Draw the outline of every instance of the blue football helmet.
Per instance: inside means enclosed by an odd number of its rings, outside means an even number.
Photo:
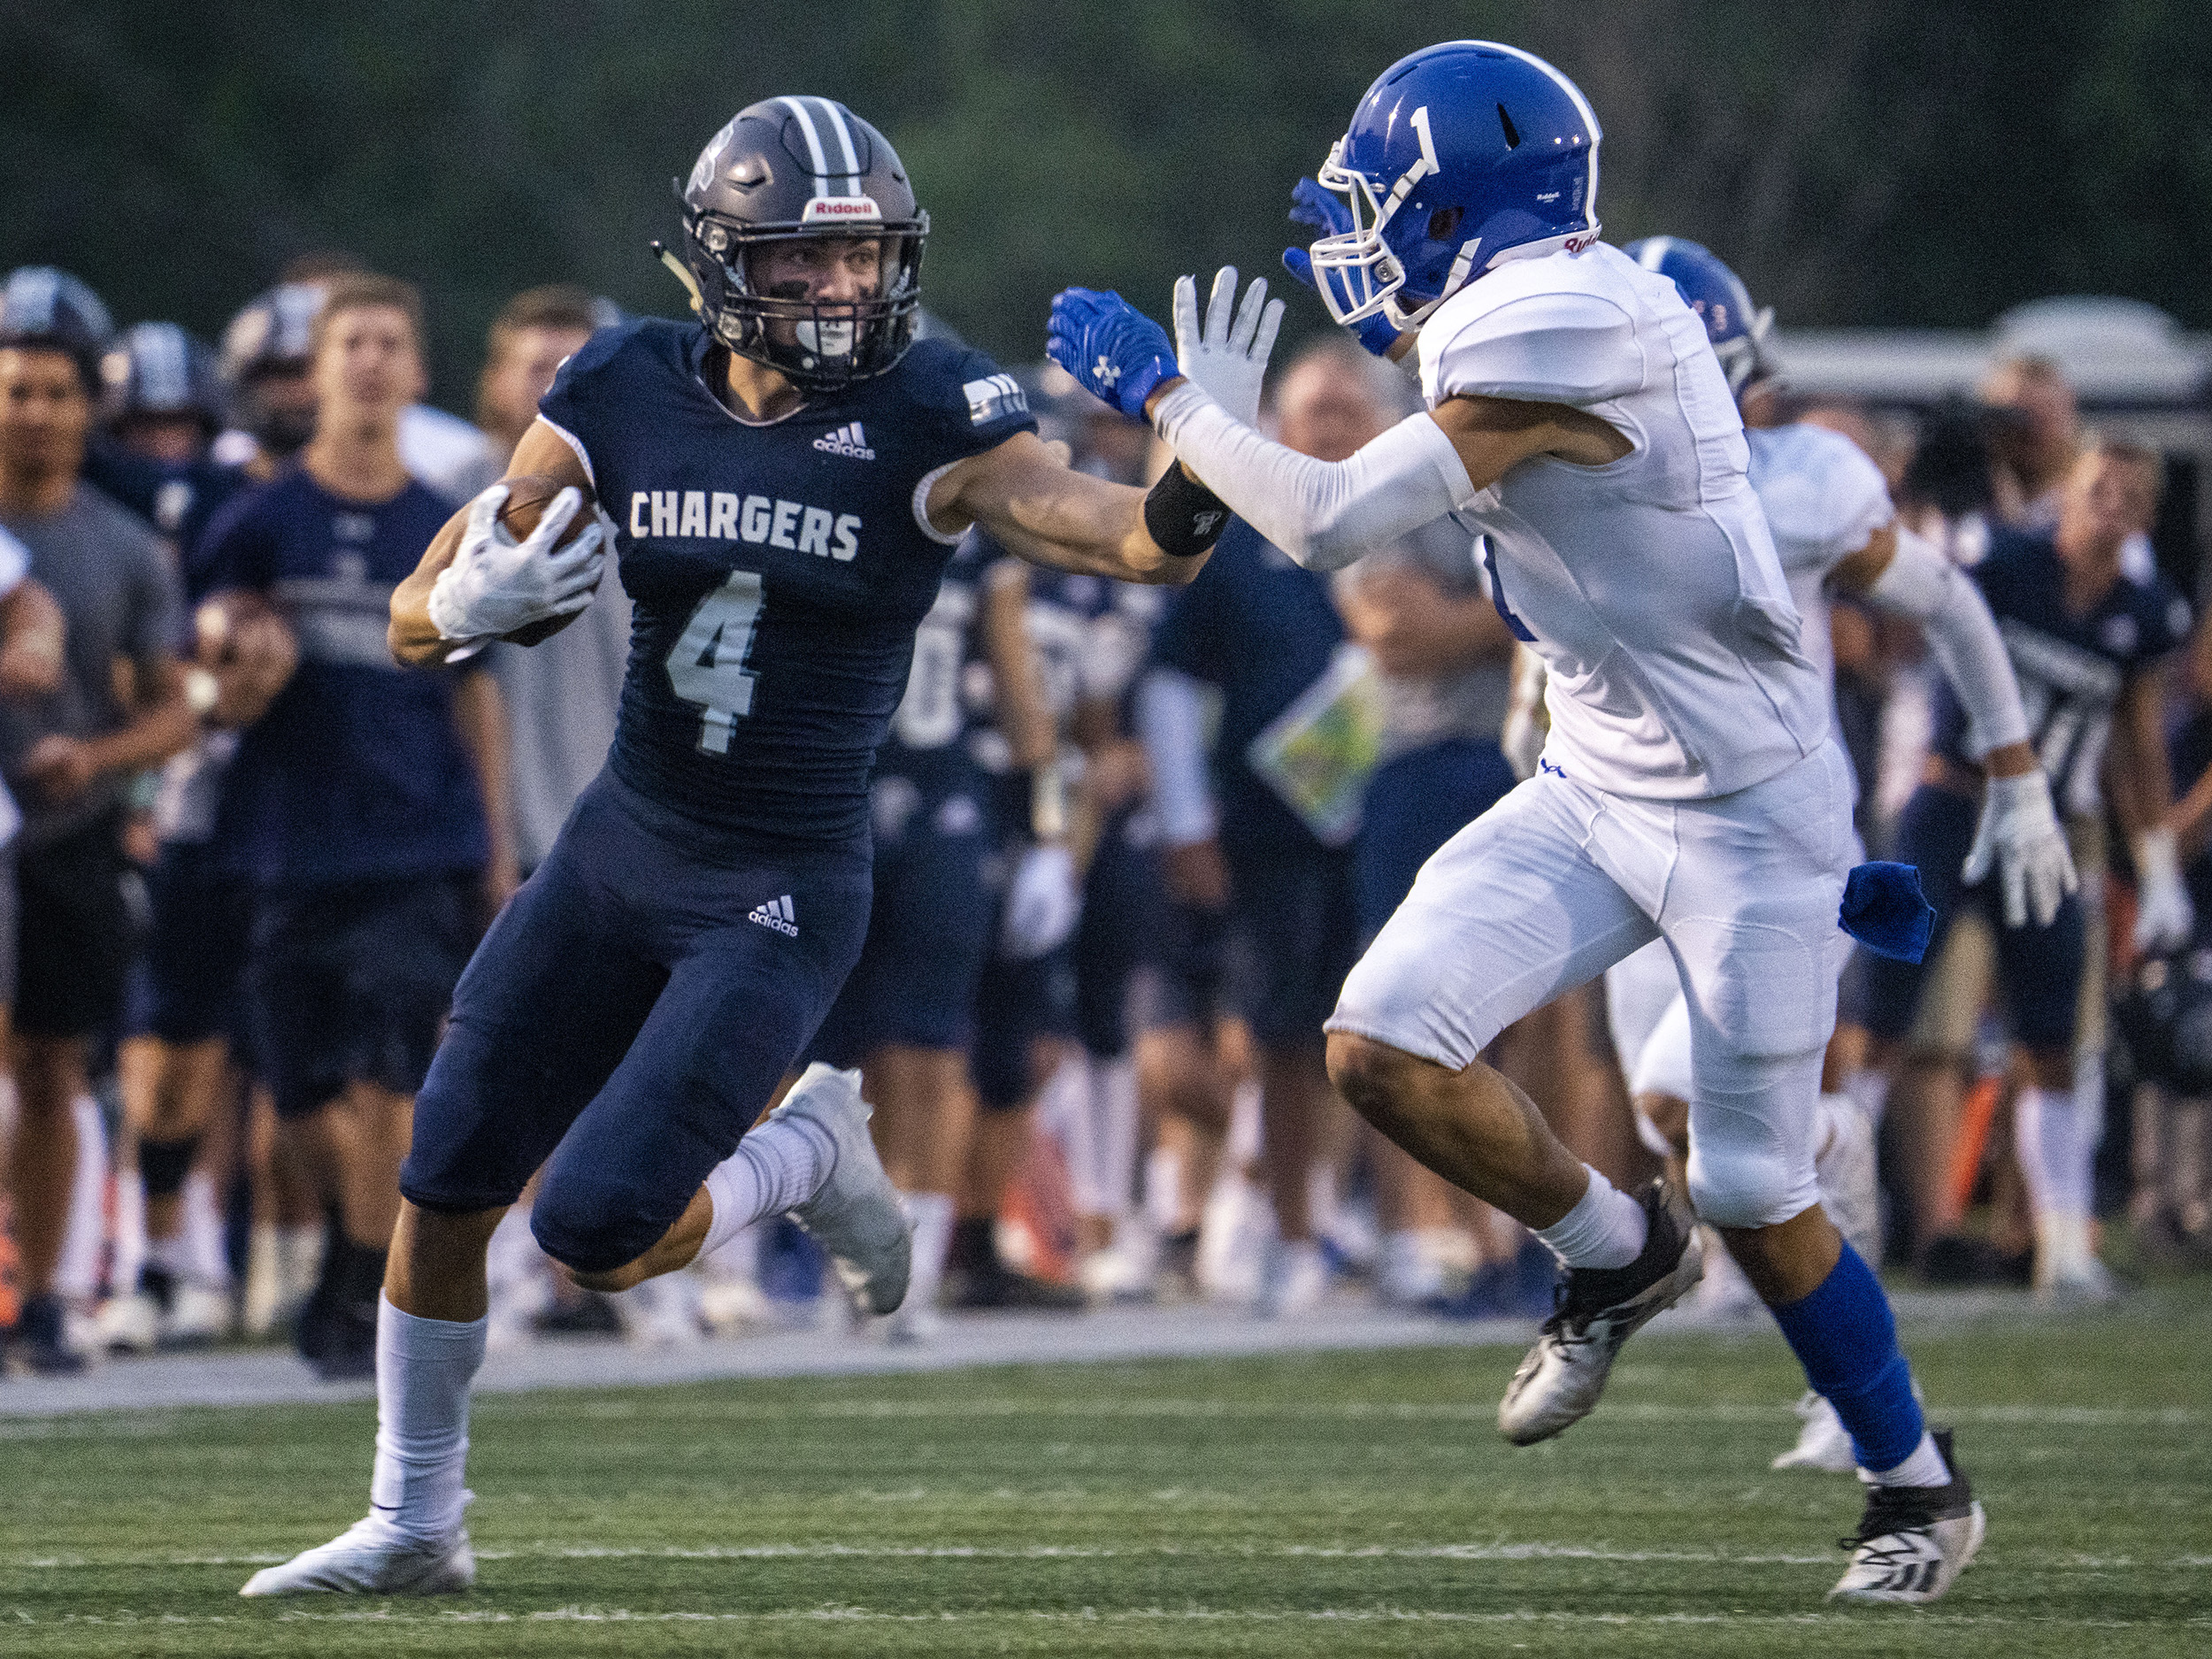
[[[1741,279],[1705,247],[1689,240],[1661,235],[1641,239],[1623,250],[1644,268],[1671,279],[1689,308],[1701,316],[1732,393],[1740,398],[1747,385],[1772,375],[1773,367],[1763,347],[1772,323],[1772,309],[1756,309]]]
[[[1314,242],[1310,250],[1317,286],[1336,320],[1348,326],[1379,314],[1401,330],[1412,326],[1468,281],[1505,259],[1538,257],[1588,245],[1600,233],[1595,209],[1601,127],[1585,96],[1563,73],[1529,53],[1494,42],[1462,41],[1426,48],[1397,62],[1371,87],[1317,176],[1322,187],[1349,200],[1352,227]]]

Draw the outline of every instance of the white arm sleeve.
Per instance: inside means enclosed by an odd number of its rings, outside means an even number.
[[[1878,606],[1921,623],[1932,650],[1970,718],[1969,753],[1977,757],[2003,745],[2026,741],[2029,730],[2016,680],[1993,615],[1973,581],[1930,542],[1900,526],[1894,557],[1865,596]]]
[[[1212,838],[1218,818],[1210,789],[1203,733],[1203,694],[1196,680],[1177,670],[1156,666],[1140,681],[1135,703],[1135,722],[1152,775],[1153,800],[1166,844],[1182,846]]]
[[[1410,416],[1339,464],[1318,461],[1272,442],[1236,420],[1194,383],[1187,381],[1163,398],[1155,417],[1160,434],[1198,477],[1236,513],[1296,563],[1310,570],[1333,570],[1352,563],[1370,548],[1386,545],[1463,505],[1477,494],[1452,442],[1427,414]]]

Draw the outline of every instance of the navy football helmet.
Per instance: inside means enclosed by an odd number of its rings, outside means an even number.
[[[234,386],[248,384],[258,374],[271,370],[303,368],[311,354],[312,329],[325,296],[325,287],[313,281],[282,284],[260,295],[243,307],[225,328],[221,344],[220,370],[223,380]]]
[[[1745,285],[1729,267],[1702,245],[1685,239],[1665,236],[1645,237],[1623,250],[1644,268],[1671,279],[1691,310],[1700,315],[1733,393],[1740,398],[1750,383],[1769,378],[1775,371],[1763,347],[1772,324],[1772,310],[1755,308]]]
[[[67,273],[50,266],[25,266],[10,273],[0,293],[0,346],[36,345],[64,350],[76,360],[89,392],[96,396],[101,357],[115,331],[106,306],[86,283]]]
[[[108,419],[118,423],[138,416],[196,418],[211,436],[222,427],[227,405],[212,350],[177,323],[146,321],[129,329],[109,349],[101,365],[109,399]]]
[[[1317,286],[1338,322],[1350,325],[1379,314],[1401,330],[1415,325],[1468,281],[1502,261],[1579,249],[1596,240],[1599,124],[1582,92],[1559,70],[1517,48],[1464,40],[1426,48],[1397,62],[1371,87],[1317,176],[1322,187],[1348,199],[1352,227],[1314,242],[1310,250]]]
[[[695,285],[699,315],[711,334],[733,351],[775,368],[802,386],[827,388],[871,378],[894,367],[913,342],[920,313],[919,267],[928,225],[899,158],[881,134],[840,103],[817,96],[765,99],[741,111],[705,146],[680,193],[686,235],[684,261]],[[883,244],[880,286],[873,298],[833,304],[765,290],[755,280],[750,262],[763,249],[795,238],[875,239]]]

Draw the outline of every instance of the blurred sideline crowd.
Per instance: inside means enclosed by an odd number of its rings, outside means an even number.
[[[336,257],[296,262],[210,346],[168,322],[117,329],[96,294],[51,267],[13,272],[0,299],[0,1012],[6,1045],[0,1371],[65,1375],[118,1355],[240,1340],[288,1342],[325,1377],[366,1376],[411,1106],[473,941],[540,859],[610,745],[630,631],[617,560],[575,626],[430,674],[395,667],[383,643],[386,603],[450,511],[499,478],[561,361],[619,313],[584,291],[552,285],[517,295],[490,327],[472,422],[427,407],[420,295]],[[927,620],[873,789],[878,887],[867,952],[815,1054],[862,1070],[881,1150],[917,1227],[914,1291],[874,1339],[926,1342],[949,1308],[1071,1316],[1108,1302],[1205,1302],[1284,1319],[1353,1295],[1449,1319],[1548,1314],[1555,1258],[1502,1215],[1432,1177],[1354,1118],[1327,1083],[1320,1030],[1345,973],[1438,846],[1537,765],[1541,692],[1467,537],[1446,523],[1330,579],[1244,535],[1177,595],[1030,569],[972,534]],[[2069,570],[2112,557],[2152,639],[2104,701],[2153,735],[2173,775],[2150,788],[2139,747],[2070,731],[2058,794],[2084,882],[2078,997],[2055,1014],[2047,963],[1924,867],[1944,924],[1922,975],[1854,971],[1830,1064],[1829,1130],[1873,1148],[1881,1202],[1847,1232],[1927,1282],[2028,1285],[2050,1302],[2124,1294],[2113,1269],[2212,1261],[2212,944],[2133,856],[2108,799],[2170,834],[2193,917],[2212,926],[2212,641],[2153,564],[2158,458],[2087,432],[2059,370],[2031,357],[1998,363],[1975,396],[1916,421],[1802,403],[1770,378],[1744,395],[1747,425],[1821,425],[1858,443],[1885,476],[1896,518],[1970,568],[2007,535],[2050,534]],[[565,1331],[663,1345],[848,1318],[811,1242],[786,1222],[757,1227],[691,1269],[608,1298],[568,1285],[530,1239],[524,1200],[493,1241],[492,1345]],[[1578,1154],[1624,1185],[1680,1158],[1680,1103],[1625,1050],[1645,1028],[1598,984],[1560,999],[1501,1036],[1495,1056]],[[1910,625],[1839,597],[1828,611],[1839,730],[1861,780],[1860,833],[1875,856],[1909,853],[1956,780],[1938,745],[1939,675]],[[1348,342],[1326,341],[1278,367],[1268,419],[1291,448],[1340,460],[1413,408],[1410,386]],[[1079,467],[1141,483],[1165,465],[1149,437],[1047,368],[1028,380],[1032,406]],[[1756,1302],[1717,1248],[1701,1300],[1748,1316]],[[2080,783],[2124,752],[2132,775]]]

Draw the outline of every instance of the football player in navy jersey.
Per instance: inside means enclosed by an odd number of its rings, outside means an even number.
[[[559,543],[588,484],[608,514],[635,616],[628,676],[609,768],[580,802],[551,853],[494,925],[457,991],[449,1030],[419,1102],[379,1331],[380,1426],[369,1517],[339,1540],[254,1577],[246,1593],[438,1593],[470,1583],[474,1565],[462,1525],[468,1386],[484,1350],[485,1241],[534,1169],[546,1165],[532,1221],[537,1240],[587,1286],[617,1290],[684,1264],[760,1217],[788,1210],[812,1230],[865,1307],[887,1313],[905,1294],[910,1240],[849,1074],[812,1066],[764,1126],[746,1133],[815,1030],[862,947],[870,896],[868,779],[949,552],[972,523],[1032,561],[1141,582],[1188,581],[1226,518],[1217,501],[1175,469],[1150,494],[1077,474],[1036,435],[1019,387],[982,355],[913,335],[926,222],[896,155],[878,131],[828,99],[785,96],[744,109],[703,150],[685,190],[683,269],[695,288],[699,324],[643,320],[603,331],[563,368],[509,469],[568,485],[518,544],[495,523],[507,492],[495,485],[450,521],[391,603],[390,644],[403,662],[433,664],[581,610],[601,572],[601,526]],[[1171,355],[1136,371],[1156,380],[1174,372]]]
[[[2085,1010],[2101,1027],[2101,956],[2085,899],[2096,892],[2108,778],[2113,812],[2130,840],[2139,884],[2134,945],[2154,955],[2186,943],[2193,910],[2178,872],[2163,728],[2167,657],[2187,637],[2188,603],[2161,578],[2138,583],[2122,572],[2124,547],[2153,522],[2161,465],[2152,452],[2108,442],[2087,449],[2066,483],[2055,530],[1999,533],[1973,575],[1997,620],[2021,692],[2033,742],[2089,879],[2084,895],[2069,895],[2047,926],[2003,914],[1992,880],[1967,887],[1957,876],[1974,833],[1982,777],[1966,750],[1968,722],[1947,683],[1939,696],[1934,751],[1899,821],[1897,857],[1918,864],[1938,918],[1926,960],[1933,963],[1951,919],[1968,904],[1989,910],[2010,1036],[2022,1050],[2029,1078],[2014,1103],[2017,1156],[2036,1218],[2035,1283],[2043,1294],[2101,1299],[2111,1294],[2110,1279],[2090,1246],[2091,1176],[2101,1114],[2101,1036],[2079,1041]],[[1924,1250],[1956,1221],[1943,1186],[1956,1118],[1959,1067],[1943,1056],[1911,1056],[1928,1087],[1902,1117]],[[1863,987],[1871,1066],[1893,1076],[1913,1026],[1925,970],[1905,962],[1870,958]]]

